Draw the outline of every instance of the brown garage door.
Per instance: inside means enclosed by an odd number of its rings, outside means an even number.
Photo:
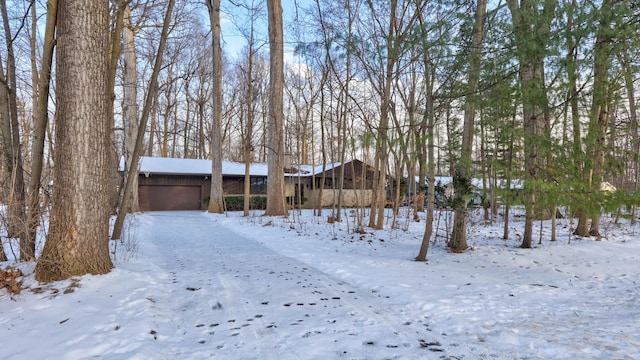
[[[191,186],[177,185],[173,186],[157,185],[141,185],[139,188],[139,194],[140,210],[145,211],[187,210],[201,210],[201,186]]]

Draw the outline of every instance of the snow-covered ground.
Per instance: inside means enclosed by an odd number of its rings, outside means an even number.
[[[23,293],[12,296],[0,289],[1,359],[504,359],[640,359],[640,228],[603,217],[604,242],[570,237],[569,220],[559,220],[559,241],[549,242],[546,222],[542,243],[533,249],[520,249],[518,237],[523,224],[512,218],[511,240],[501,240],[502,223],[485,224],[473,215],[468,231],[470,249],[461,254],[448,253],[443,238],[450,219],[443,213],[435,218],[439,228],[435,244],[430,246],[428,263],[414,262],[424,230],[424,222],[411,222],[401,215],[397,228],[353,233],[354,219],[347,216],[342,223],[327,224],[328,210],[320,217],[292,211],[288,218],[253,215],[244,219],[240,214],[214,215],[201,212],[162,212],[137,214],[129,224],[124,243],[114,243],[115,269],[107,275],[82,277],[52,284],[39,284],[32,279],[33,265],[18,264],[26,273]]]

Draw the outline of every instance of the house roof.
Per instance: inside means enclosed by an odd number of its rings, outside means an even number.
[[[166,174],[199,175],[212,175],[212,163],[210,159],[191,159],[177,158],[155,157],[144,157],[143,155],[140,159],[138,172],[142,174]],[[319,174],[323,172],[323,166],[300,165],[292,167],[294,171],[285,173],[285,176],[301,176],[305,177]],[[222,161],[222,171],[223,175],[232,176],[245,176],[245,162]],[[268,163],[251,163],[249,171],[251,176],[268,176]],[[337,167],[342,163],[334,163],[325,165],[324,171]],[[124,161],[121,161],[120,169],[124,169]]]
[[[453,181],[453,177],[449,176],[435,176],[435,183],[442,186],[449,186]],[[512,179],[510,184],[511,189],[523,189],[523,184],[522,180],[518,179]],[[478,178],[471,178],[471,185],[478,189],[483,189],[484,187],[482,179]],[[497,188],[506,188],[506,180],[502,179],[497,179]],[[415,178],[417,183],[419,182],[419,178],[417,175]],[[487,182],[488,189],[491,185],[491,182]]]

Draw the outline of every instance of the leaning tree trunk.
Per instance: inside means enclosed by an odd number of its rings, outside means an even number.
[[[57,91],[56,142],[53,198],[49,231],[42,255],[36,267],[35,276],[37,280],[46,282],[66,279],[72,276],[88,274],[103,274],[109,272],[113,266],[110,258],[108,242],[109,224],[109,160],[107,152],[110,133],[108,75],[109,20],[109,0],[97,0],[87,2],[80,0],[66,0],[59,5],[56,76],[57,74]]]
[[[164,19],[162,31],[158,47],[155,61],[149,84],[149,88],[142,111],[139,128],[131,161],[125,169],[130,176],[127,176],[127,180],[124,188],[121,194],[120,208],[117,215],[111,237],[112,240],[120,239],[122,232],[126,215],[129,211],[129,202],[131,198],[128,194],[138,190],[133,187],[134,180],[132,175],[137,172],[139,161],[143,148],[144,131],[150,115],[152,104],[156,98],[158,91],[158,76],[162,66],[164,50],[166,45],[169,30],[171,15],[175,0],[169,0]],[[150,137],[150,144],[152,140]]]
[[[55,43],[55,31],[57,16],[57,9],[58,5],[56,0],[49,0],[47,4],[47,14],[44,41],[44,46],[40,73],[38,81],[38,90],[36,114],[31,151],[32,160],[31,169],[31,176],[29,187],[28,226],[28,244],[27,248],[35,250],[37,227],[39,223],[40,209],[40,196],[41,182],[44,160],[44,149],[46,134],[46,130],[49,122],[48,115],[48,103],[50,92],[51,73]]]

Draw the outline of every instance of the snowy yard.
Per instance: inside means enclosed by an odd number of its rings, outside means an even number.
[[[512,218],[511,240],[501,240],[502,222],[489,225],[472,219],[468,232],[471,249],[461,254],[448,253],[444,241],[445,217],[436,218],[440,228],[436,243],[431,245],[427,264],[412,261],[420,246],[425,224],[399,219],[399,229],[352,233],[353,219],[327,225],[328,209],[319,217],[292,211],[288,219],[262,216],[259,212],[245,219],[237,213],[213,215],[202,212],[162,212],[137,214],[128,227],[126,243],[114,248],[116,268],[108,275],[84,277],[47,285],[39,284],[32,279],[33,266],[22,264],[27,289],[12,297],[5,291],[0,292],[0,335],[3,359],[491,359],[640,359],[640,286],[640,227],[613,224],[613,218],[603,217],[604,242],[571,237],[567,218],[559,221],[559,242],[544,241],[533,249],[518,249],[522,223]]]

